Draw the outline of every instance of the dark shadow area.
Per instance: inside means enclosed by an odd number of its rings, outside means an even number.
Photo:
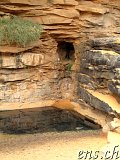
[[[58,41],[57,52],[59,55],[60,60],[64,61],[65,60],[70,60],[74,61],[75,57],[74,56],[75,51],[73,43],[71,42],[60,41],[59,43]]]
[[[44,107],[42,108],[30,109],[11,111],[4,111],[2,118],[0,120],[0,129],[2,132],[18,134],[29,133],[36,133],[51,132],[58,131],[56,132],[70,131],[87,130],[96,129],[100,129],[100,125],[99,125],[88,119],[76,113],[69,111],[65,110],[57,109],[53,107]]]

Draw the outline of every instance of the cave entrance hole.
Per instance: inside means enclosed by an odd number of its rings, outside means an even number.
[[[3,132],[20,134],[25,133],[35,133],[52,132],[56,131],[58,132],[69,131],[88,130],[97,130],[101,128],[101,126],[93,121],[81,115],[76,112],[67,110],[59,109],[51,106],[51,107],[36,108],[30,109],[26,109],[23,111],[22,111],[21,115],[18,120],[17,113],[18,115],[17,111],[15,114],[17,115],[13,115],[12,120],[11,122],[8,118],[8,122],[6,121],[7,128],[6,126],[3,126]],[[27,115],[25,118],[25,114],[27,113]],[[12,110],[10,113],[10,117],[11,115],[11,114]]]
[[[75,55],[75,50],[74,46],[72,42],[60,41],[59,40],[57,48],[57,52],[61,61],[74,61],[75,60],[75,56],[74,53]]]

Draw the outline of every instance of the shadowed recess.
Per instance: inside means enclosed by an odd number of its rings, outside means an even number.
[[[57,109],[53,107],[42,107],[44,108],[30,109],[21,110],[7,111],[3,111],[0,120],[0,125],[1,131],[9,133],[15,133],[19,134],[24,133],[47,132],[60,131],[58,132],[67,131],[83,130],[100,129],[100,125],[99,125],[92,121],[87,118],[83,117],[83,116],[78,114],[78,113],[66,110]]]

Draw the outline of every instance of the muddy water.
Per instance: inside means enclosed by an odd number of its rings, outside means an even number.
[[[99,131],[94,131],[88,130],[90,131],[82,131],[78,132],[74,131],[64,132],[60,133],[56,132],[32,134],[18,135],[16,135],[0,134],[0,154],[1,160],[51,160],[76,160],[78,159],[78,155],[81,150],[88,151],[86,150],[93,151],[93,152],[99,150],[106,144],[106,140],[101,134]]]

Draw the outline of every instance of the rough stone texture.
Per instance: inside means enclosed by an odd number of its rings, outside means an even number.
[[[96,90],[101,93],[104,98],[104,94],[113,95],[118,101],[118,109],[120,106],[119,102],[120,92],[120,35],[120,4],[119,0],[99,0],[91,1],[69,0],[21,0],[0,0],[0,16],[11,17],[9,16],[15,15],[41,23],[43,25],[44,31],[40,40],[34,44],[25,48],[19,48],[15,46],[0,46],[0,99],[1,107],[5,103],[22,103],[42,101],[66,99],[79,104],[82,100],[88,108],[91,106],[95,109],[97,114],[100,109],[103,113],[107,112],[108,116],[113,112],[117,117],[116,112],[120,113],[115,107],[111,105],[105,100],[101,101],[100,98],[91,95],[86,89]],[[59,41],[63,41],[72,43],[74,48],[74,59],[61,59],[58,46]]]
[[[112,108],[108,105],[110,104],[108,104],[103,101],[101,101],[101,100],[94,96],[85,89],[81,87],[79,89],[79,93],[78,93],[83,101],[84,101],[92,107],[102,111],[105,112],[109,113],[112,112]]]
[[[90,87],[98,89],[101,88],[106,88],[108,89],[119,98],[120,96],[120,90],[119,92],[120,85],[119,80],[120,82],[120,74],[119,70],[120,66],[120,56],[119,51],[120,47],[119,42],[119,37],[110,37],[108,38],[97,38],[92,41],[92,45],[91,45],[94,49],[87,51],[84,54],[82,58],[81,69],[81,73],[83,73],[79,76],[85,77],[84,74],[86,75],[86,74],[90,77],[89,80],[89,86],[92,86]],[[92,79],[94,80],[90,80],[90,78]]]

